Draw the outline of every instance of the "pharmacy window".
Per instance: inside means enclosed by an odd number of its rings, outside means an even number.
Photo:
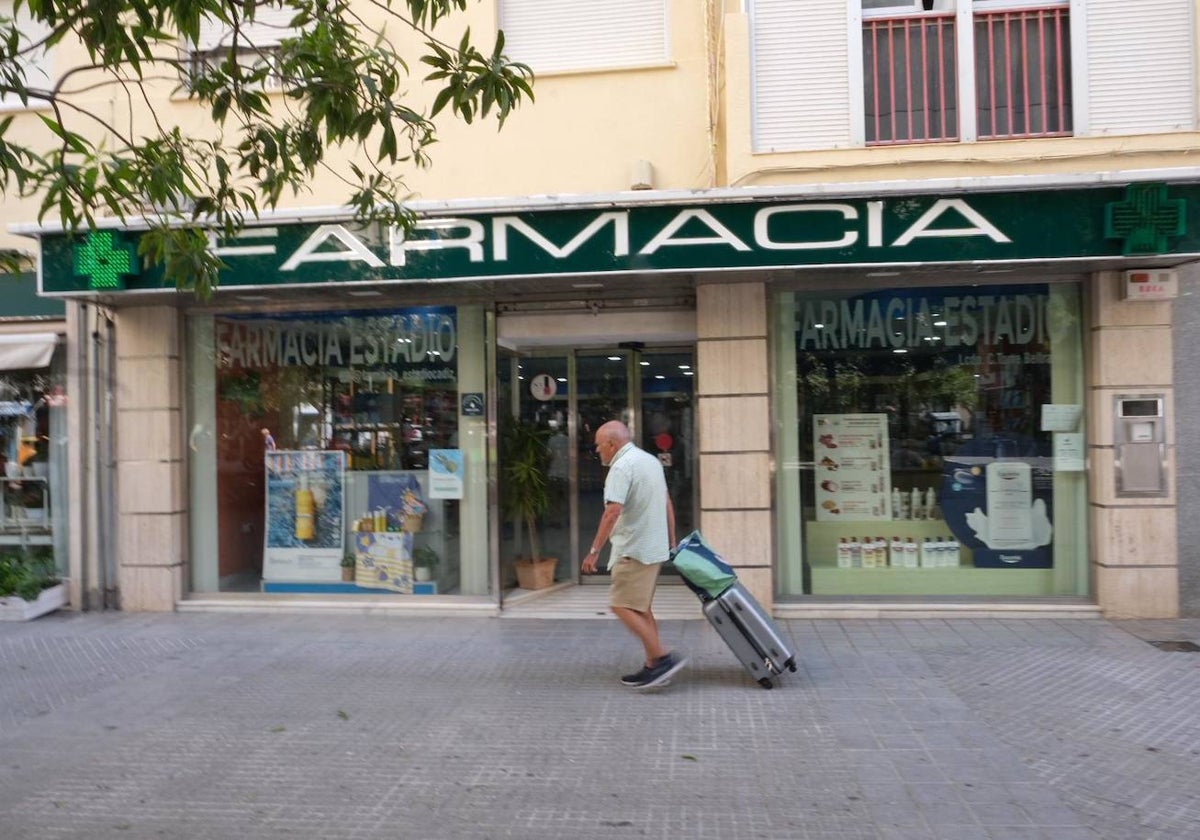
[[[778,460],[796,467],[781,474],[781,560],[785,594],[848,595],[1076,595],[1086,576],[1084,429],[1078,288],[1070,284],[1027,284],[991,287],[896,288],[855,293],[794,293],[782,303],[780,319],[791,367],[781,371],[781,402],[790,408],[780,427],[794,430]]]

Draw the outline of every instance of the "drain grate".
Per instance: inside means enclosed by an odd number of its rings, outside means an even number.
[[[1164,651],[1173,652],[1200,652],[1200,646],[1193,642],[1185,640],[1164,640],[1162,641],[1149,641],[1150,644]]]

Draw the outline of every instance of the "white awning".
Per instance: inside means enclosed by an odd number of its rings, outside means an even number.
[[[47,367],[50,363],[57,340],[56,333],[27,333],[23,334],[0,335],[0,370],[9,370]]]

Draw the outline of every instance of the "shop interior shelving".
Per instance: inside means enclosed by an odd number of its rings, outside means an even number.
[[[40,476],[22,476],[18,478],[0,478],[0,545],[49,545],[51,541],[51,515],[48,477]],[[40,507],[31,509],[40,511],[37,518],[29,516],[29,508],[19,502],[33,487],[40,501]]]

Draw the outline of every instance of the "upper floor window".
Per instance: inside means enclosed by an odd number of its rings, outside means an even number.
[[[669,59],[666,0],[510,0],[500,0],[500,28],[505,34],[505,53],[513,59],[529,65],[537,73],[563,72],[614,69],[665,64]]]
[[[0,52],[6,65],[19,67],[24,74],[24,86],[30,89],[49,89],[53,82],[53,53],[40,46],[51,31],[44,22],[32,20],[27,6],[23,4],[19,10],[14,10],[12,0],[0,0],[0,23],[5,33],[14,29],[20,34],[15,44],[8,43],[6,39],[0,39]],[[0,110],[11,110],[37,106],[39,102],[31,99],[26,106],[15,93],[0,92]]]
[[[930,0],[831,0],[801,3],[796,0],[744,0],[750,28],[751,140],[757,154],[932,142],[1000,140],[1016,138],[1121,136],[1196,131],[1200,124],[1200,95],[1196,73],[1195,0]]]
[[[258,5],[253,22],[244,22],[236,31],[222,22],[211,20],[202,21],[199,37],[191,52],[191,61],[194,73],[203,68],[217,66],[231,58],[247,70],[265,67],[269,70],[261,86],[269,91],[282,88],[282,79],[279,71],[280,45],[284,39],[296,35],[298,31],[289,25],[296,11],[292,6]]]
[[[1034,4],[1017,0],[977,0],[969,9],[973,37],[964,43],[957,30],[963,19],[951,0],[862,0],[863,17],[862,44],[866,143],[872,145],[949,141],[968,134],[982,140],[1056,136],[1072,134],[1069,21],[1067,0],[1048,0]],[[959,109],[969,91],[974,107],[965,114]],[[959,48],[970,48],[974,56],[959,56]],[[963,117],[973,120],[971,125],[963,126]]]
[[[977,110],[977,134],[980,140],[1071,135],[1072,131],[1072,93],[1068,5],[1063,2],[1032,8],[985,8],[995,4],[978,3],[973,16],[975,57],[975,82]]]

